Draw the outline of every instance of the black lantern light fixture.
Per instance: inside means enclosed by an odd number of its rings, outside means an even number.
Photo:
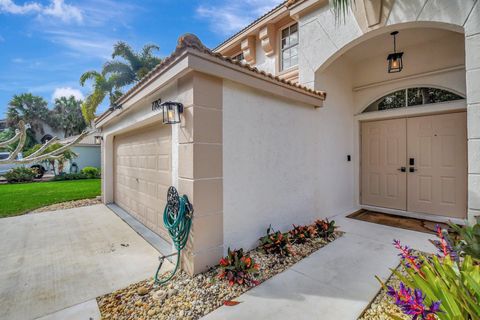
[[[183,104],[178,102],[166,101],[161,104],[162,108],[163,116],[163,123],[166,124],[176,124],[181,122],[180,115],[183,111]]]
[[[102,140],[103,142],[103,137],[101,136],[97,136],[93,137],[95,138],[95,144],[101,144]]]
[[[387,57],[388,65],[388,73],[394,73],[401,72],[403,68],[403,59],[402,61],[403,52],[396,52],[396,35],[400,32],[396,31],[395,31],[390,34],[393,36],[394,48],[394,52],[389,54]]]

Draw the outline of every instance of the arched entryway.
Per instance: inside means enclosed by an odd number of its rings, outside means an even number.
[[[467,144],[465,46],[465,38],[458,28],[447,24],[423,23],[409,23],[379,29],[356,40],[334,55],[315,72],[315,87],[329,92],[325,107],[342,115],[350,114],[354,170],[353,185],[357,204],[361,207],[391,213],[443,221],[453,218],[459,222],[467,217]],[[387,73],[387,55],[394,49],[390,33],[393,29],[399,31],[397,38],[397,48],[404,52],[404,68],[401,73]],[[418,130],[422,127],[431,126],[432,130]],[[442,162],[455,168],[446,169]],[[448,158],[452,153],[459,156]],[[351,130],[344,125],[343,130]]]

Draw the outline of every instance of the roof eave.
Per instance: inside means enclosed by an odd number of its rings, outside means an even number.
[[[242,40],[248,34],[256,32],[256,30],[266,25],[269,21],[289,12],[289,9],[285,5],[285,1],[272,10],[259,18],[255,20],[250,24],[221,43],[211,51],[216,52],[221,52],[227,49],[233,45],[233,44],[238,42]]]

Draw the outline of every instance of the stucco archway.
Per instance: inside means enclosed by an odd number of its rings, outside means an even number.
[[[332,103],[358,105],[360,109],[367,104],[368,100],[399,87],[399,83],[390,82],[391,88],[383,88],[384,92],[371,92],[368,96],[355,98],[346,96],[334,86],[355,87],[349,74],[348,67],[337,63],[339,59],[343,59],[346,53],[363,42],[370,40],[382,34],[387,34],[394,29],[403,31],[415,28],[429,28],[462,34],[464,55],[463,66],[449,70],[449,78],[437,73],[429,74],[430,79],[417,80],[426,84],[447,88],[463,94],[467,97],[468,115],[469,175],[468,179],[469,189],[469,216],[471,220],[480,215],[480,153],[474,151],[480,149],[480,80],[480,60],[475,54],[480,46],[480,4],[475,1],[453,2],[448,0],[407,2],[398,0],[391,3],[379,24],[371,28],[365,28],[365,23],[360,22],[358,13],[348,15],[344,24],[338,24],[330,7],[326,6],[299,19],[300,35],[299,81],[303,84],[328,91],[326,106]],[[318,75],[330,75],[329,80]],[[353,110],[353,114],[358,113],[359,109]],[[363,0],[356,4],[363,5]],[[460,83],[460,87],[454,85]]]

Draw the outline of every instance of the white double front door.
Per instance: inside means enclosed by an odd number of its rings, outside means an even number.
[[[454,113],[367,122],[363,122],[361,126],[361,203],[365,205],[458,218],[465,218],[467,214],[467,155],[466,112]]]

